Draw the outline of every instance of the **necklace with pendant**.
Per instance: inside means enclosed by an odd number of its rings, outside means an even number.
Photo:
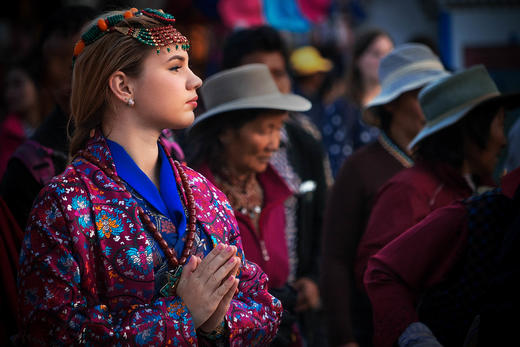
[[[255,175],[253,173],[244,180],[239,180],[234,177],[229,170],[221,169],[219,174],[215,175],[215,178],[219,187],[226,195],[232,207],[241,213],[250,217],[255,224],[262,210],[263,200],[263,192],[259,183]]]
[[[174,249],[169,247],[166,241],[150,218],[144,211],[141,206],[137,207],[139,217],[144,226],[148,230],[162,250],[171,268],[166,272],[167,282],[160,290],[161,295],[166,296],[176,296],[176,287],[181,276],[183,267],[191,254],[196,232],[196,215],[195,202],[188,178],[184,170],[179,162],[173,160],[173,162],[179,173],[187,199],[188,221],[185,244],[180,259],[177,259],[177,255]],[[132,199],[132,195],[128,191],[121,178],[112,169],[101,163],[99,159],[86,150],[82,150],[77,153],[76,157],[81,157],[85,160],[95,165],[117,184],[128,195],[127,199]]]

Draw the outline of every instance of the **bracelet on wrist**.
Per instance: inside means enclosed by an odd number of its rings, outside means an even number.
[[[224,320],[212,331],[210,332],[206,332],[202,331],[199,327],[198,331],[198,335],[210,340],[217,340],[222,338],[226,335],[227,331],[227,326],[224,318]]]

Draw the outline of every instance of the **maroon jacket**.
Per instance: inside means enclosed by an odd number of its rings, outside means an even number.
[[[23,237],[23,233],[16,222],[7,205],[0,196],[0,274],[2,286],[0,300],[0,306],[2,313],[0,320],[0,345],[10,345],[9,338],[16,333],[16,324],[17,306],[16,306],[18,294],[16,286],[16,280],[18,265],[19,253]]]
[[[352,326],[352,319],[356,319],[356,325],[371,326],[371,319],[369,315],[361,318],[357,311],[361,310],[367,313],[368,298],[359,298],[357,293],[353,293],[352,277],[356,250],[360,240],[365,230],[373,203],[379,189],[388,179],[408,165],[394,148],[388,146],[381,136],[377,141],[359,149],[345,161],[328,196],[322,232],[322,245],[321,290],[323,302],[326,311],[330,345],[337,345],[347,343],[355,340]],[[351,295],[357,305],[354,310],[351,306]]]
[[[258,264],[268,276],[269,280],[268,284],[269,288],[278,288],[283,286],[287,281],[289,273],[289,267],[288,250],[285,235],[285,215],[284,202],[292,193],[285,183],[275,170],[269,165],[267,170],[257,176],[264,193],[264,205],[261,212],[259,220],[259,229],[257,234],[250,218],[246,215],[241,213],[237,210],[234,210],[242,240],[243,248],[248,260]],[[213,184],[217,185],[215,178],[208,166],[202,166],[199,171],[210,180]]]
[[[366,288],[371,300],[374,312],[375,346],[392,346],[408,325],[419,320],[416,310],[416,305],[421,294],[427,288],[431,288],[448,277],[450,272],[461,258],[468,244],[468,209],[462,201],[458,201],[435,211],[422,221],[388,244],[369,260],[364,280]],[[501,184],[501,193],[511,200],[520,185],[520,169],[516,169],[509,174],[503,177]]]
[[[355,266],[355,275],[358,286],[363,287],[363,277],[369,258],[391,241],[408,229],[419,222],[431,212],[456,200],[471,196],[473,192],[464,178],[459,174],[457,170],[448,165],[443,164],[429,165],[425,163],[417,163],[414,167],[406,169],[398,173],[381,188],[375,203],[365,232],[359,246]]]

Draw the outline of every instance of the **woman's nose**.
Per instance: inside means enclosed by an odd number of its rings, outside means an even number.
[[[188,80],[188,86],[187,86],[189,90],[193,89],[197,89],[201,87],[202,83],[202,80],[194,73],[190,70],[191,75],[189,79]]]
[[[268,145],[268,149],[273,152],[278,150],[279,148],[280,142],[280,138],[281,136],[280,131],[273,131],[273,132],[270,137]]]

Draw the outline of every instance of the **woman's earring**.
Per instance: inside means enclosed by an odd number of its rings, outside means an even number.
[[[134,100],[132,99],[134,98],[130,98],[127,100],[127,104],[129,107],[133,107],[135,104]]]

